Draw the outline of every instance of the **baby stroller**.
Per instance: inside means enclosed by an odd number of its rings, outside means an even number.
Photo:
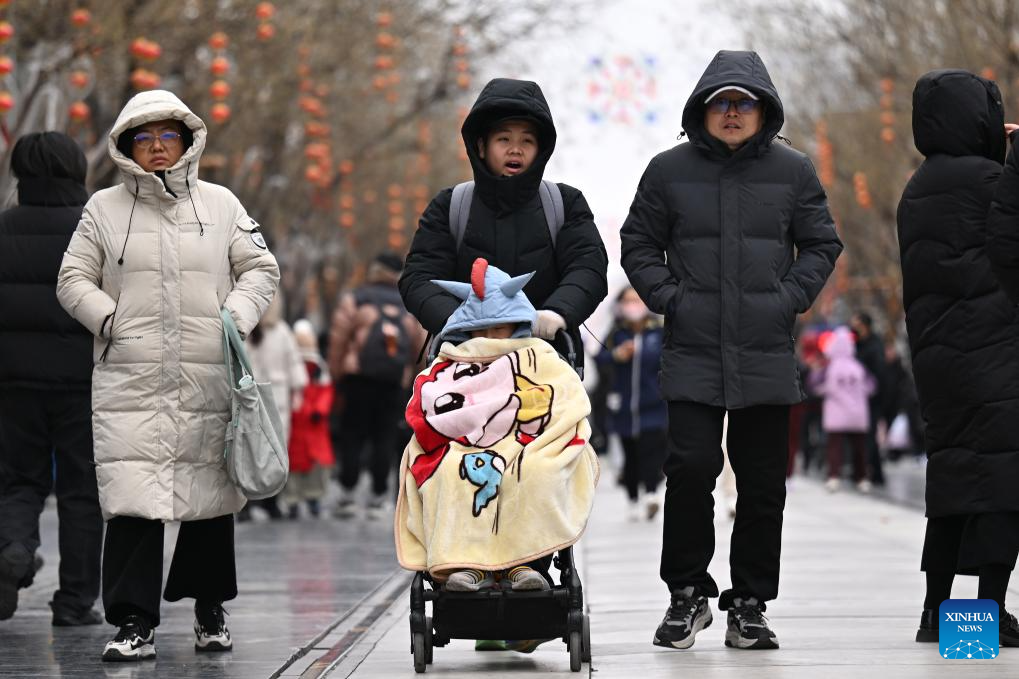
[[[560,573],[560,582],[547,591],[519,591],[491,589],[474,592],[447,592],[425,572],[417,572],[413,579],[410,594],[410,615],[411,649],[416,673],[424,673],[433,659],[433,648],[446,646],[452,639],[562,639],[570,653],[570,671],[579,672],[583,662],[591,662],[590,626],[589,617],[585,610],[582,585],[575,563],[572,546],[556,552],[552,563]],[[559,332],[553,345],[566,348],[559,353],[572,366],[576,364],[575,348],[569,335]],[[438,341],[434,341],[429,350],[429,362],[433,361],[438,352]],[[431,602],[432,616],[427,615],[425,602]]]

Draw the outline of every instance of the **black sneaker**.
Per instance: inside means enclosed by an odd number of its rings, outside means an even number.
[[[38,568],[35,564],[41,565],[41,560],[36,561],[33,556],[22,544],[13,542],[5,547],[0,553],[0,620],[5,620],[12,617],[17,608],[18,602],[18,590],[30,585],[35,572]]]
[[[933,609],[924,609],[922,613],[919,627],[914,641],[921,643],[930,643],[939,641],[939,633],[937,615]]]
[[[671,648],[684,649],[691,647],[694,643],[696,633],[710,626],[712,617],[707,597],[696,595],[693,586],[672,591],[670,606],[662,622],[657,629],[653,641],[653,645]]]
[[[52,625],[56,627],[82,626],[99,624],[103,622],[103,616],[94,608],[90,607],[82,609],[76,609],[68,607],[65,605],[55,605],[52,601],[48,603],[52,611]]]
[[[999,629],[999,643],[1001,647],[1019,647],[1019,623],[1014,615],[1010,613],[1003,607],[1000,608]]]
[[[725,646],[742,649],[775,649],[779,648],[776,636],[773,631],[769,628],[761,606],[755,598],[743,599],[736,598],[734,602],[734,606],[728,611],[727,628],[725,639]]]
[[[154,631],[142,617],[135,615],[130,615],[120,624],[118,633],[112,640],[106,643],[102,656],[102,661],[139,661],[156,657],[156,651],[154,645]]]
[[[232,650],[232,640],[224,619],[225,611],[220,603],[210,605],[202,603],[196,601],[194,630],[196,635],[195,650],[203,652],[216,652]]]

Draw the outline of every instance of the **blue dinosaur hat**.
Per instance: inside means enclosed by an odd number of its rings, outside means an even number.
[[[529,337],[536,314],[536,310],[523,292],[523,288],[533,276],[534,272],[515,277],[511,277],[482,258],[477,258],[473,264],[469,283],[433,280],[436,285],[464,301],[450,317],[439,336],[445,338],[458,335],[467,335],[471,331],[508,323],[524,324],[514,333],[514,337]]]

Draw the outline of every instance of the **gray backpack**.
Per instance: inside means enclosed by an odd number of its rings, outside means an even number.
[[[455,185],[453,189],[449,215],[449,223],[450,231],[455,239],[457,252],[459,252],[469,218],[472,199],[475,186],[474,180]],[[564,204],[562,194],[557,184],[549,180],[542,180],[539,190],[539,194],[554,249],[558,233],[565,223]]]

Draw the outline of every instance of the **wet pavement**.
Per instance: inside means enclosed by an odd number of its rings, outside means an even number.
[[[0,622],[0,677],[21,679],[30,677],[164,679],[234,677],[248,679],[291,675],[290,670],[308,658],[317,659],[316,648],[352,618],[363,619],[359,612],[375,591],[398,575],[392,539],[391,515],[378,520],[339,521],[330,519],[270,522],[258,521],[237,525],[236,538],[239,597],[225,605],[235,648],[230,654],[196,654],[194,650],[193,613],[189,600],[162,604],[163,621],[156,633],[157,660],[142,663],[112,664],[100,661],[101,648],[116,630],[108,625],[73,628],[52,628],[48,604],[57,583],[56,520],[54,508],[48,507],[43,517],[43,553],[46,563],[29,589],[22,590],[18,610],[12,619]],[[168,529],[165,544],[169,555],[177,531]]]

